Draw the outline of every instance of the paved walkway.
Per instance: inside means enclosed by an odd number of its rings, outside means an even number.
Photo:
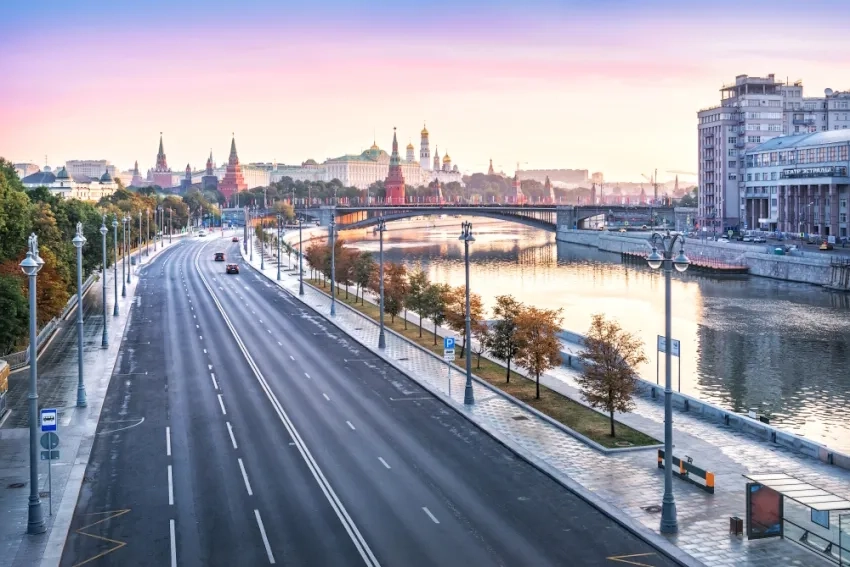
[[[784,472],[850,499],[850,472],[817,461],[689,414],[674,412],[676,456],[693,456],[694,464],[716,473],[716,493],[711,495],[674,477],[674,492],[678,508],[679,534],[665,537],[668,541],[710,567],[733,566],[765,567],[831,565],[827,561],[791,542],[779,539],[750,540],[729,535],[729,516],[744,517],[746,473]],[[660,515],[649,507],[660,505],[663,488],[663,473],[657,467],[656,452],[644,450],[605,455],[480,384],[474,384],[475,405],[464,412],[473,420],[565,477],[574,481],[626,515],[657,534]],[[378,354],[433,391],[441,392],[462,408],[464,380],[460,372],[452,371],[451,381],[447,377],[447,367],[440,359],[392,333],[387,333],[387,351]],[[377,353],[378,325],[338,301],[334,322],[341,329]],[[620,421],[663,440],[663,406],[644,399],[637,399],[635,412],[617,417]],[[577,400],[581,398],[575,388],[575,370],[560,368],[544,375],[541,382]],[[304,302],[329,317],[330,298],[305,285]],[[297,294],[297,273],[285,272],[279,284]],[[786,506],[786,512],[807,523],[806,510]],[[265,274],[274,281],[276,275],[276,264],[267,258]],[[836,532],[838,523],[837,514],[832,513],[830,524]],[[259,269],[259,254],[255,253],[253,264]]]
[[[47,532],[39,535],[27,535],[29,484],[29,439],[27,397],[29,367],[19,370],[10,377],[10,411],[0,430],[0,557],[0,567],[15,566],[58,565],[80,489],[103,402],[115,364],[122,349],[122,339],[135,297],[138,270],[143,269],[155,255],[152,247],[140,266],[134,266],[132,283],[127,285],[127,297],[121,297],[121,271],[119,265],[119,317],[113,317],[114,286],[113,270],[107,271],[107,290],[109,347],[104,349],[101,345],[103,319],[102,308],[102,281],[95,282],[84,299],[84,378],[87,396],[87,408],[76,408],[77,366],[76,312],[72,312],[39,358],[38,370],[39,408],[54,407],[59,410],[60,459],[52,462],[52,515],[49,514],[49,494],[47,461],[39,461],[39,487]],[[172,246],[177,245],[181,240],[175,239]]]

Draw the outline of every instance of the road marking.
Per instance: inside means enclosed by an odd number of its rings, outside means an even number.
[[[199,260],[203,247],[196,254],[194,263],[196,272],[207,290],[257,380],[294,443],[313,476],[365,563],[369,567],[380,567],[380,564],[368,544],[327,479],[275,394],[254,360],[221,304],[200,269]],[[272,560],[270,548],[266,548]],[[255,511],[259,521],[259,513]]]
[[[211,378],[215,389],[218,390],[219,388],[214,373],[211,373]]]
[[[295,361],[295,360],[294,356],[290,355],[291,360],[294,361]]]
[[[205,349],[203,349],[204,354],[207,354],[207,350]]]
[[[175,522],[175,519],[170,519],[170,547],[171,567],[177,567],[176,543]]]
[[[193,314],[193,318],[196,319],[196,315]]]
[[[311,378],[309,374],[307,373],[305,373],[305,376],[309,379]]]
[[[171,456],[171,446],[170,431],[170,427],[166,426],[166,444],[167,456]]]
[[[76,533],[102,541],[115,544],[115,546],[99,553],[95,556],[82,561],[73,566],[76,567],[86,564],[126,546],[126,542],[111,539],[83,531],[89,528],[107,521],[121,516],[131,511],[130,509],[123,509],[123,510],[100,512],[96,512],[88,515],[94,516],[107,515],[107,516],[76,530]]]
[[[642,553],[640,554],[635,554],[619,556],[615,556],[607,557],[608,560],[642,567],[652,567],[650,564],[634,561],[628,560],[634,558],[654,556],[657,554],[653,553]]]
[[[439,524],[440,523],[438,519],[433,515],[427,507],[422,507],[423,510],[435,524]]]
[[[351,429],[354,430],[355,430],[355,427],[353,425],[350,421],[346,421],[346,422]]]
[[[172,465],[168,465],[167,469],[168,483],[168,495],[169,505],[174,505],[173,487],[173,480]]]
[[[273,332],[269,329],[267,329],[268,333],[270,334]]]
[[[259,511],[255,508],[255,516],[269,561],[271,564],[275,564],[275,561],[266,533]]]
[[[254,495],[253,494],[251,487],[242,459],[238,457],[238,462],[249,497]]]
[[[197,324],[196,323],[196,328],[199,329],[199,325]]]
[[[252,310],[252,314],[256,314],[255,311]]]
[[[218,399],[223,415],[227,415],[226,412],[225,405],[224,407],[223,399],[221,394],[218,394]]]
[[[229,421],[226,424],[232,443],[234,449],[238,449],[237,442],[236,442],[232,427]]]
[[[208,369],[211,370],[212,370],[213,366],[212,368],[212,365],[208,365]]]
[[[200,340],[203,340],[203,336],[201,335],[199,335]]]
[[[326,393],[324,393],[322,394],[327,401],[330,401],[330,398],[328,397]]]
[[[278,342],[278,345],[281,346],[282,346],[282,344],[279,340]]]
[[[381,457],[378,457],[378,459],[387,469],[391,469],[390,465]]]
[[[264,322],[261,320],[259,320],[259,323],[261,324]]]

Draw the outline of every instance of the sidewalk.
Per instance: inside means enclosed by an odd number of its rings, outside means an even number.
[[[674,412],[676,456],[692,456],[695,464],[716,473],[716,493],[711,496],[700,489],[674,477],[674,491],[678,509],[679,533],[670,537],[658,535],[659,513],[647,508],[660,505],[663,492],[663,471],[657,468],[655,451],[637,451],[609,454],[596,451],[565,432],[480,384],[474,384],[475,406],[462,411],[472,420],[570,485],[577,483],[577,492],[589,491],[592,497],[630,524],[642,526],[642,532],[652,531],[656,539],[666,540],[710,567],[732,566],[773,567],[796,565],[831,565],[827,561],[791,542],[776,538],[751,541],[728,533],[730,516],[744,517],[746,480],[740,474],[785,472],[846,498],[850,496],[850,473],[682,412]],[[386,336],[387,346],[385,353],[377,350],[378,325],[337,301],[337,314],[333,321],[342,330],[425,386],[462,408],[464,380],[460,372],[453,371],[449,387],[445,362],[389,331]],[[637,398],[635,412],[617,417],[622,422],[663,440],[663,406]],[[580,401],[575,385],[575,371],[560,367],[541,378],[542,383]],[[303,302],[329,318],[330,297],[306,285]],[[280,284],[298,296],[298,273],[286,272]],[[274,282],[277,264],[267,260],[264,274]],[[259,254],[255,254],[254,266],[259,270]],[[838,524],[834,512],[830,525]]]
[[[52,517],[49,513],[47,461],[39,461],[39,488],[47,532],[32,536],[27,534],[29,486],[29,439],[27,398],[29,377],[29,367],[14,372],[9,380],[10,412],[0,431],[0,482],[5,489],[0,492],[0,567],[44,565],[58,565],[82,483],[102,405],[115,364],[121,352],[121,344],[138,283],[138,275],[158,253],[169,246],[166,242],[155,254],[152,247],[140,266],[133,266],[132,284],[127,284],[127,297],[121,297],[121,268],[119,264],[119,317],[113,317],[114,286],[113,269],[107,269],[107,286],[108,348],[101,348],[103,322],[102,281],[96,282],[84,298],[84,376],[87,398],[87,408],[76,408],[77,368],[78,352],[77,348],[76,313],[70,314],[55,337],[38,359],[38,380],[39,408],[56,407],[59,415],[60,459],[52,462]],[[181,242],[176,238],[172,246]]]

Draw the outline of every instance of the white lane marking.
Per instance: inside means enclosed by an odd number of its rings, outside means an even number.
[[[354,430],[355,430],[355,426],[349,421],[346,421],[346,422],[351,429]]]
[[[211,370],[212,370],[213,366],[212,368],[212,365],[208,365],[208,369]]]
[[[270,334],[273,332],[269,329],[267,329],[268,333]]]
[[[173,478],[172,465],[168,465],[167,469],[168,483],[168,495],[169,505],[174,505],[173,486]]]
[[[199,325],[197,324],[196,323],[196,328],[199,329]]]
[[[171,567],[177,567],[176,543],[175,522],[175,519],[170,519],[170,549]]]
[[[290,355],[291,360],[294,361],[295,361],[295,360],[294,356]]]
[[[201,335],[199,335],[200,340],[203,340],[203,336]]]
[[[267,380],[248,351],[243,341],[200,269],[199,260],[203,247],[196,255],[194,260],[195,270],[216,306],[254,375],[272,405],[275,412],[289,434],[308,468],[364,561],[367,567],[380,567],[380,564],[368,544],[327,479],[275,394],[272,391]],[[259,520],[259,513],[255,511]]]
[[[218,399],[223,415],[227,415],[222,396],[221,394],[218,394]]]
[[[249,496],[253,496],[253,493],[251,487],[242,459],[238,457],[238,461],[245,485]]]
[[[193,314],[193,318],[196,319],[196,315]]]
[[[431,513],[427,507],[422,507],[423,510],[430,518],[435,524],[439,524],[440,523],[438,519]]]
[[[278,345],[281,346],[282,346],[282,344],[279,340],[278,342]]]
[[[256,314],[255,311],[252,310],[252,314]]]
[[[330,398],[328,397],[326,393],[324,393],[322,394],[327,401],[330,401]]]
[[[305,376],[309,379],[311,378],[309,374],[307,373],[305,373]]]
[[[205,349],[203,349],[204,354],[207,354],[207,350]]]
[[[226,424],[232,443],[234,449],[238,449],[237,442],[236,442],[232,427],[229,421]]]
[[[261,324],[264,322],[261,320],[259,320],[259,323]]]
[[[378,459],[387,469],[391,469],[390,465],[381,457],[378,457]]]
[[[266,533],[259,511],[255,508],[255,516],[261,535],[264,545],[270,564],[275,564],[275,561]]]
[[[166,446],[167,456],[171,456],[171,444],[170,431],[170,427],[166,426]]]
[[[215,389],[218,390],[219,388],[214,373],[211,373],[211,378]]]

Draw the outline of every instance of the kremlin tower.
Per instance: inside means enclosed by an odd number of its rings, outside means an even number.
[[[423,171],[427,171],[431,168],[429,142],[429,132],[423,123],[423,128],[421,132],[420,151],[420,166]]]
[[[513,191],[514,192],[513,199],[514,204],[524,204],[526,201],[526,196],[523,194],[521,186],[521,181],[519,177],[519,165],[518,165],[512,185]]]
[[[235,134],[232,140],[229,158],[224,177],[219,184],[219,190],[227,201],[232,204],[236,201],[232,199],[238,192],[246,190],[247,186],[244,180],[235,145]]]
[[[433,171],[439,171],[441,168],[439,154],[438,147],[439,146],[435,147],[435,154],[433,160]]]
[[[189,188],[192,184],[192,172],[190,164],[187,164],[184,177],[180,184],[180,189],[181,193],[187,192]]]
[[[489,166],[487,174],[491,176],[495,174],[492,162],[492,159],[490,159],[489,162]]]
[[[165,189],[171,188],[173,182],[172,177],[172,171],[168,167],[163,145],[162,133],[161,131],[160,136],[159,147],[156,159],[156,165],[152,175],[153,184]]]
[[[132,179],[130,185],[134,187],[144,187],[145,183],[139,172],[138,161],[136,161],[134,166]]]
[[[201,181],[203,190],[213,189],[214,190],[218,190],[219,181],[218,180],[214,173],[214,164],[211,150],[209,157],[206,163],[205,173]]]
[[[544,198],[548,199],[548,203],[553,204],[557,201],[554,192],[554,190],[548,175],[547,175],[545,179],[544,188]]]
[[[445,202],[442,190],[442,185],[438,179],[436,182],[436,194],[435,196],[437,205],[438,204],[444,204]]]
[[[400,159],[396,134],[394,129],[394,133],[392,145],[392,151],[389,164],[389,170],[388,175],[385,181],[386,197],[387,204],[397,205],[405,203],[405,182],[400,163]]]

